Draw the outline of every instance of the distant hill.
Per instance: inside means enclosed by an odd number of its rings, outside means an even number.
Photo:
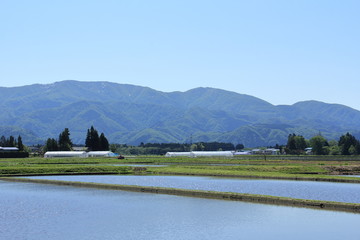
[[[183,92],[173,92],[167,93],[158,91],[145,87],[107,82],[84,82],[68,80],[44,85],[36,84],[27,86],[8,88],[0,87],[0,106],[2,110],[0,117],[0,135],[22,135],[24,143],[28,144],[43,143],[48,137],[57,138],[60,132],[66,127],[70,129],[71,137],[74,143],[84,143],[86,131],[92,124],[99,132],[104,132],[111,142],[133,144],[138,144],[142,142],[177,142],[216,141],[243,143],[246,147],[266,146],[286,143],[288,134],[296,133],[308,138],[320,133],[329,139],[337,139],[347,131],[360,134],[360,111],[342,105],[311,101],[300,102],[290,106],[286,105],[275,106],[265,101],[255,97],[243,94],[211,88],[198,88]]]

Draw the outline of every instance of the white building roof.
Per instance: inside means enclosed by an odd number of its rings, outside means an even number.
[[[87,157],[87,153],[84,151],[49,151],[44,154],[44,157]]]
[[[168,152],[164,155],[167,157],[185,156],[190,157],[231,157],[233,156],[233,152],[231,151],[194,151],[190,152]]]
[[[175,157],[179,156],[178,157],[182,156],[186,157],[190,157],[192,156],[191,152],[168,152],[164,155],[167,157]]]
[[[222,157],[231,157],[233,156],[233,152],[231,151],[192,151],[193,157],[212,157],[210,156],[217,157],[215,156]]]
[[[0,147],[0,151],[19,151],[19,148],[15,147]]]
[[[107,156],[111,157],[116,156],[118,155],[110,151],[91,151],[86,154],[89,156]]]

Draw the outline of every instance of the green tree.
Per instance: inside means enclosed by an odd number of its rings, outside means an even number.
[[[17,146],[17,142],[15,138],[12,136],[11,136],[8,138],[4,137],[6,136],[1,136],[0,141],[0,146],[5,147],[15,147]]]
[[[85,145],[88,149],[88,150],[93,151],[99,151],[100,149],[100,141],[99,137],[98,132],[92,125],[91,128],[87,130],[87,134],[86,138]]]
[[[9,137],[8,146],[11,147],[15,147],[16,146],[16,142],[14,137],[12,136]]]
[[[341,154],[341,150],[339,146],[335,145],[330,145],[329,148],[329,154],[332,155],[339,155]]]
[[[310,144],[312,148],[313,153],[317,155],[324,155],[328,154],[328,150],[325,147],[329,145],[327,141],[323,136],[319,135],[317,135],[310,139]]]
[[[91,142],[91,133],[89,128],[87,131],[87,133],[85,141],[85,147],[87,147],[90,151],[91,149],[90,150]]]
[[[289,153],[293,153],[296,149],[296,145],[295,138],[296,135],[293,133],[294,134],[289,134],[287,143],[286,148],[287,148]]]
[[[307,146],[307,145],[306,141],[304,137],[300,135],[297,136],[297,135],[293,133],[294,134],[289,134],[286,149],[287,147],[287,152],[291,154],[299,154],[304,153],[304,151]]]
[[[107,139],[104,134],[105,133],[101,133],[100,138],[99,136],[100,150],[104,151],[108,151],[109,149],[109,143]]]
[[[52,138],[48,138],[45,145],[44,151],[58,151],[59,147],[58,149],[58,144],[56,140],[57,139]]]
[[[7,141],[5,136],[1,136],[0,141],[0,146],[5,147],[7,145]]]
[[[61,151],[71,151],[72,149],[72,142],[70,138],[70,133],[68,128],[65,128],[63,132],[59,135],[59,138],[58,142],[60,152]]]
[[[110,151],[115,152],[117,151],[117,145],[115,144],[110,144],[110,148],[109,146]]]
[[[356,155],[357,154],[357,150],[355,146],[353,145],[351,145],[348,150],[349,154],[352,155]]]
[[[91,128],[87,130],[87,134],[85,142],[85,146],[91,151],[105,151],[109,150],[109,143],[107,139],[104,134],[105,133],[101,133],[99,137],[99,135],[97,130],[92,126],[91,127]]]
[[[19,151],[24,151],[24,147],[21,136],[19,134],[17,143]]]
[[[360,154],[360,141],[357,141],[356,146],[355,144],[356,154]]]
[[[295,141],[296,150],[300,152],[303,152],[307,146],[307,145],[306,141],[304,137],[300,135],[294,137]]]
[[[340,137],[340,139],[338,143],[338,145],[341,149],[341,154],[344,155],[356,154],[360,154],[360,144],[358,140],[352,135],[349,132],[344,135]],[[350,153],[350,150],[351,146],[353,146],[353,148],[352,148]]]

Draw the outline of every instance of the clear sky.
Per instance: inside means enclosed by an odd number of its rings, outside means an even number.
[[[84,81],[106,81],[147,86],[160,91],[184,91],[197,87],[213,87],[255,96],[274,104],[292,104],[299,101],[312,100],[343,104],[360,110],[360,0],[338,0],[195,0],[50,0],[1,0],[0,5],[0,86],[9,87],[52,82],[70,79]]]

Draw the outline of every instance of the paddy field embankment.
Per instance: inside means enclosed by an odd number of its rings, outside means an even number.
[[[273,159],[209,158],[166,158],[162,156],[142,156],[140,157],[130,157],[123,160],[112,158],[65,158],[51,159],[37,158],[15,159],[0,159],[0,176],[3,180],[20,181],[36,181],[27,179],[9,178],[19,176],[52,175],[110,174],[159,175],[183,175],[252,178],[317,181],[360,183],[360,178],[351,176],[360,175],[360,159],[353,158],[349,160],[332,158],[326,159],[322,158],[314,159]],[[275,204],[296,206],[345,211],[360,212],[360,204],[328,202],[312,200],[287,198],[280,197],[249,194],[229,193],[195,190],[190,190],[166,188],[86,183],[66,183],[59,181],[42,180],[37,182],[55,184],[113,189],[178,195],[200,197],[213,198]]]

